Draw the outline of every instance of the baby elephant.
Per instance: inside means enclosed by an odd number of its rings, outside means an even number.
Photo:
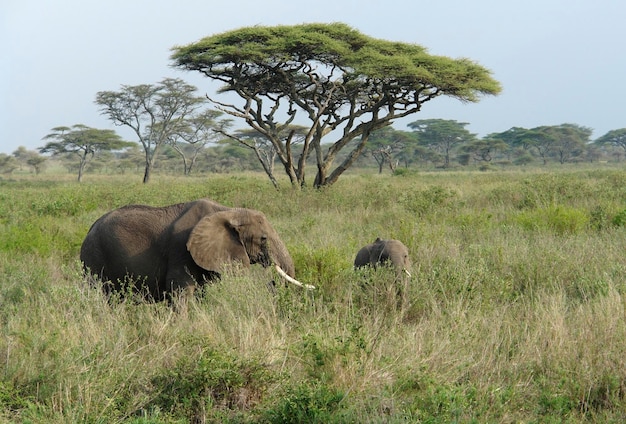
[[[371,266],[375,268],[379,265],[389,264],[395,269],[398,279],[404,273],[410,277],[409,267],[411,266],[408,249],[401,241],[393,239],[385,240],[378,238],[371,244],[369,244],[360,249],[356,256],[354,263],[354,268],[359,268],[367,266]]]

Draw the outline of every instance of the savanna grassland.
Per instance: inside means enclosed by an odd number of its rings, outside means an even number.
[[[175,178],[155,175],[149,185],[141,185],[139,176],[104,177],[88,175],[81,185],[63,176],[18,177],[0,180],[0,421],[40,423],[175,423],[198,422],[266,423],[535,422],[624,422],[626,418],[626,172],[620,169],[408,173],[399,176],[351,174],[325,190],[275,191],[264,176],[249,174]],[[90,224],[106,211],[129,203],[168,204],[207,197],[230,206],[242,206],[263,211],[289,247],[299,281],[318,286],[314,293],[280,285],[273,294],[265,284],[274,277],[269,269],[232,270],[219,283],[206,287],[180,311],[165,304],[105,300],[99,289],[88,285],[82,277],[77,253]],[[393,273],[380,269],[367,275],[353,272],[352,261],[357,250],[377,237],[401,239],[411,250],[412,276],[403,301],[396,300]]]

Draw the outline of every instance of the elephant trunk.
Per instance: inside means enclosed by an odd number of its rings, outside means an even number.
[[[270,247],[271,261],[279,275],[287,281],[300,287],[310,290],[315,289],[315,286],[302,283],[294,278],[295,276],[295,267],[292,259],[284,243],[279,238],[272,238],[269,243]]]

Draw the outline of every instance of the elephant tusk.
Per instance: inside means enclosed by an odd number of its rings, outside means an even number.
[[[403,269],[403,271],[409,276],[407,277],[412,277],[411,273],[406,269]]]
[[[278,273],[285,279],[289,282],[290,282],[300,287],[301,287],[305,288],[309,290],[313,290],[317,288],[314,285],[304,284],[293,278],[288,275],[280,266],[276,264],[275,267]]]

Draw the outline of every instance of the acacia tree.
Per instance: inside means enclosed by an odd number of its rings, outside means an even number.
[[[378,166],[379,175],[381,174],[385,164],[388,165],[392,173],[394,173],[400,160],[401,155],[409,145],[418,143],[416,139],[408,132],[396,130],[391,127],[386,127],[375,131],[371,134],[367,149],[366,149],[376,162]]]
[[[40,174],[43,168],[47,158],[43,156],[37,151],[29,150],[23,146],[19,146],[18,149],[11,154],[17,159],[18,163],[28,165],[26,166],[32,167],[36,175]]]
[[[524,131],[518,130],[520,134],[520,140],[523,140],[525,146],[537,153],[537,154],[542,160],[544,165],[546,165],[555,141],[552,135],[548,130],[551,126],[542,126],[529,129]]]
[[[620,129],[615,129],[608,132],[594,141],[594,144],[599,145],[612,145],[617,147],[621,147],[626,153],[626,128],[622,128]]]
[[[332,184],[351,166],[364,149],[371,132],[391,124],[394,120],[418,112],[424,103],[444,94],[463,101],[474,102],[482,95],[494,95],[500,91],[500,84],[492,78],[490,71],[467,59],[455,59],[431,55],[422,46],[370,38],[342,23],[267,27],[259,26],[244,28],[207,37],[195,43],[173,48],[172,60],[176,66],[187,70],[198,71],[213,80],[222,83],[219,93],[234,93],[242,99],[241,105],[210,99],[220,109],[233,116],[243,119],[249,126],[265,136],[274,146],[278,157],[294,187],[304,186],[306,161],[310,154],[314,153],[317,169],[314,186],[319,187]],[[300,111],[310,123],[297,158],[292,149],[293,133],[284,130],[294,122]],[[337,154],[350,143],[352,150],[336,165]],[[331,137],[331,142],[321,143],[324,137]]]
[[[504,141],[496,137],[488,136],[481,139],[476,139],[462,146],[460,150],[467,155],[468,159],[471,158],[476,162],[491,162],[493,159],[496,152],[506,150],[508,146]]]
[[[444,162],[443,166],[446,168],[450,166],[450,160],[451,152],[462,144],[472,142],[476,140],[475,135],[469,132],[465,127],[469,123],[461,123],[454,120],[434,119],[429,119],[425,120],[419,120],[408,124],[407,126],[412,129],[416,134],[420,144],[442,155]]]
[[[47,143],[39,149],[39,153],[50,153],[54,156],[70,154],[78,156],[79,160],[78,175],[78,182],[81,182],[86,166],[94,157],[98,152],[116,150],[135,145],[135,143],[122,140],[122,138],[112,130],[91,128],[81,124],[76,124],[71,127],[63,126],[52,128],[53,132],[45,136],[43,140],[54,140]]]
[[[231,120],[225,119],[217,120],[223,113],[217,110],[206,109],[194,114],[184,121],[175,132],[171,134],[169,143],[172,147],[183,159],[184,175],[190,175],[193,168],[200,153],[207,144],[218,142],[222,134],[231,124]],[[181,141],[185,143],[185,147],[181,143]]]
[[[528,142],[536,151],[542,159],[545,166],[547,164],[548,158],[553,157],[562,164],[582,154],[592,132],[591,129],[573,124],[562,124],[557,126],[542,126],[533,128],[527,131],[525,138]]]
[[[0,173],[5,174],[11,174],[15,170],[19,168],[17,160],[14,156],[2,153],[0,153]]]
[[[513,127],[508,130],[498,133],[493,133],[489,134],[486,138],[495,139],[500,139],[509,146],[511,150],[516,149],[521,149],[525,151],[530,150],[533,146],[533,137],[529,130],[524,128],[518,127]]]
[[[136,135],[144,150],[145,158],[145,168],[143,182],[148,183],[159,151],[184,124],[186,118],[201,106],[205,99],[195,95],[196,87],[176,78],[166,78],[156,85],[144,84],[135,86],[123,85],[120,91],[103,91],[97,93],[95,103],[99,105],[102,114],[107,115],[114,124],[131,128]]]
[[[560,124],[562,125],[547,127],[545,130],[553,140],[551,153],[555,156],[559,163],[563,164],[576,158],[580,158],[584,153],[592,132],[590,128],[585,127],[574,124]]]

